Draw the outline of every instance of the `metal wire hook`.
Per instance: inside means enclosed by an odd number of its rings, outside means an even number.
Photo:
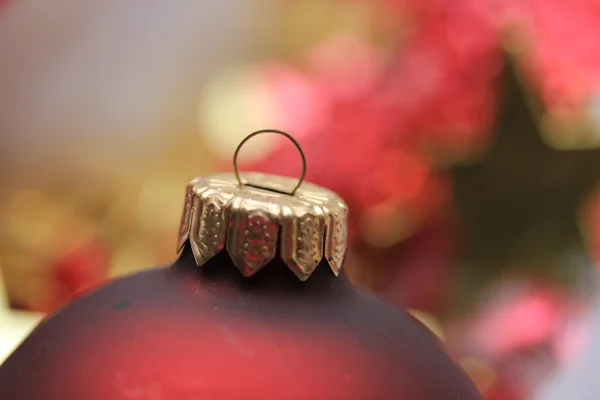
[[[300,187],[304,181],[306,174],[306,169],[307,165],[305,156],[303,151],[301,147],[297,141],[289,134],[285,132],[279,130],[273,129],[262,129],[254,132],[250,134],[240,142],[235,151],[233,157],[233,163],[234,173],[237,181],[240,187],[244,186],[239,174],[237,162],[238,154],[242,147],[247,141],[256,136],[265,133],[273,133],[278,134],[284,136],[292,142],[295,146],[300,154],[302,161],[302,171],[301,175],[297,184],[294,188],[289,194],[293,196]]]

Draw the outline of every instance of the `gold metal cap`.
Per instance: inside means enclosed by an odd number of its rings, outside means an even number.
[[[299,279],[305,281],[325,256],[335,276],[339,275],[347,248],[347,222],[348,208],[341,198],[331,191],[309,183],[303,183],[306,170],[305,157],[298,143],[287,133],[275,130],[262,130],[253,133],[243,140],[234,153],[234,174],[218,174],[192,180],[187,187],[184,208],[179,232],[178,252],[189,240],[197,265],[201,266],[226,247],[234,263],[245,277],[250,277],[274,258],[278,247],[283,260]],[[299,180],[280,176],[257,173],[246,173],[244,179],[240,177],[237,167],[237,155],[245,142],[256,135],[267,132],[280,134],[291,140],[298,149],[303,161],[303,172]]]

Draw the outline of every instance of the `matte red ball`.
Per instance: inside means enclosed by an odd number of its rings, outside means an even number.
[[[261,399],[365,399],[468,400],[480,398],[474,386],[444,352],[430,332],[405,313],[397,311],[370,294],[355,288],[343,276],[335,278],[324,262],[306,282],[300,282],[282,262],[275,260],[251,278],[243,278],[224,251],[201,268],[197,267],[189,250],[185,249],[180,259],[170,267],[146,271],[112,282],[72,303],[40,325],[0,368],[0,400],[89,400],[146,399],[150,400]]]

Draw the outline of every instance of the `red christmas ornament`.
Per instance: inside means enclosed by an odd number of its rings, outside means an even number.
[[[183,254],[171,267],[147,271],[115,281],[71,304],[38,327],[0,369],[0,399],[105,399],[330,399],[426,399],[467,400],[480,398],[475,388],[439,346],[433,336],[413,319],[349,284],[340,272],[346,245],[346,206],[337,195],[311,184],[297,185],[294,179],[248,173],[242,181],[237,175],[224,174],[193,180],[188,187],[179,240]]]

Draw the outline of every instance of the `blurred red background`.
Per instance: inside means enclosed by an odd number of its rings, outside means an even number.
[[[22,315],[38,315],[54,311],[81,293],[113,277],[173,261],[183,188],[190,178],[218,170],[231,170],[230,157],[237,143],[252,130],[269,127],[286,130],[299,140],[308,158],[308,180],[339,192],[351,207],[351,246],[345,269],[351,279],[399,307],[409,308],[445,341],[448,348],[489,399],[552,399],[564,392],[575,398],[600,395],[600,388],[583,387],[568,375],[584,363],[578,378],[600,363],[600,354],[582,361],[579,355],[594,347],[597,265],[600,254],[600,197],[596,189],[600,175],[598,89],[600,82],[600,58],[594,38],[600,24],[600,3],[590,0],[561,3],[550,0],[366,1],[320,1],[228,0],[212,4],[187,2],[60,0],[50,6],[41,0],[11,0],[0,11],[0,160],[2,216],[0,258],[7,304],[26,313],[6,312],[2,324],[25,334],[34,318],[21,327]],[[297,176],[301,165],[291,146],[269,137],[251,142],[243,151],[245,168]]]

